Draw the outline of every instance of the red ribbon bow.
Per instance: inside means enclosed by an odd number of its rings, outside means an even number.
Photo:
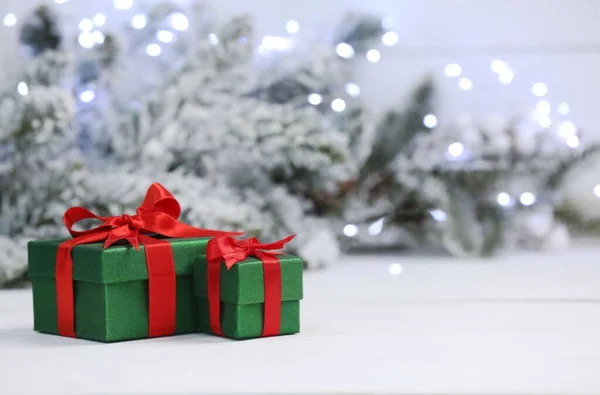
[[[165,187],[158,183],[153,183],[149,188],[142,204],[136,211],[136,215],[130,216],[126,214],[121,216],[101,217],[82,207],[71,207],[64,214],[63,221],[73,238],[64,242],[59,246],[56,259],[56,279],[58,330],[62,336],[75,337],[74,313],[73,270],[71,251],[76,245],[104,241],[104,249],[120,240],[128,240],[139,252],[139,245],[144,244],[149,282],[149,336],[160,336],[174,333],[175,329],[176,278],[172,250],[169,242],[152,238],[146,234],[156,234],[173,238],[211,237],[243,234],[243,232],[227,232],[193,227],[178,221],[181,211],[179,203]],[[101,225],[87,231],[77,231],[72,229],[74,224],[85,219],[96,219],[102,221]]]
[[[262,336],[272,336],[280,333],[282,288],[281,283],[281,271],[280,262],[277,256],[284,253],[280,251],[272,251],[282,249],[284,245],[293,239],[295,235],[291,235],[281,240],[272,243],[262,244],[255,238],[240,240],[227,236],[213,238],[208,243],[206,253],[208,265],[207,272],[210,323],[211,331],[215,334],[223,336],[221,328],[220,318],[220,270],[221,260],[225,263],[228,270],[236,264],[251,256],[257,257],[263,262],[264,280],[264,319]]]

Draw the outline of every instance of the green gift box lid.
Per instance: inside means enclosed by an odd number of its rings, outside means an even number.
[[[104,242],[77,245],[72,249],[73,267],[73,280],[102,284],[117,283],[148,279],[148,274],[144,246],[140,245],[140,251],[136,250],[132,245],[125,242],[103,249]],[[30,277],[38,277],[55,278],[56,255],[58,246],[69,238],[59,238],[61,239],[39,240],[28,242],[28,273]],[[207,242],[212,238],[169,239],[170,238],[155,237],[168,241],[172,246],[176,275],[191,275],[194,257],[205,254]]]
[[[221,302],[225,302],[240,305],[264,303],[264,281],[263,262],[256,258],[250,257],[235,264],[228,270],[224,262],[221,263],[220,274]],[[282,301],[296,301],[303,299],[303,283],[302,279],[303,267],[303,261],[300,257],[286,254],[277,256],[280,261],[281,269],[282,295]],[[199,298],[207,299],[207,262],[205,256],[199,256],[194,261],[194,295]]]

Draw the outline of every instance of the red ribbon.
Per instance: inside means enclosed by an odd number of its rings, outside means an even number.
[[[278,335],[280,331],[282,290],[281,281],[281,271],[280,262],[276,255],[284,254],[279,251],[263,251],[267,250],[278,250],[283,248],[285,244],[292,240],[295,235],[291,235],[281,240],[267,244],[262,244],[255,238],[240,240],[227,236],[213,238],[208,243],[206,252],[208,265],[207,270],[207,280],[209,307],[210,326],[212,333],[223,336],[220,320],[220,270],[221,262],[224,261],[227,269],[251,256],[255,256],[263,262],[264,280],[264,319],[262,337]]]
[[[60,244],[56,256],[55,280],[56,284],[58,331],[61,336],[75,337],[73,274],[73,266],[71,251],[76,245],[104,241],[104,249],[120,240],[126,240],[138,250],[140,244],[145,247],[145,251],[149,285],[149,337],[169,335],[175,333],[176,289],[176,281],[174,261],[171,245],[168,241],[155,239],[146,235],[152,233],[174,238],[211,237],[244,234],[239,232],[226,232],[192,227],[178,221],[181,211],[180,205],[171,193],[159,183],[153,183],[149,188],[142,204],[136,211],[136,215],[130,216],[126,214],[121,216],[101,217],[82,207],[71,207],[64,214],[63,221],[73,238]],[[84,231],[72,230],[73,224],[85,219],[96,219],[103,222],[98,227]]]

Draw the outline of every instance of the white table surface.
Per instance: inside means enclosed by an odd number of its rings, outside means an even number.
[[[587,247],[560,254],[534,255],[525,254],[486,261],[400,256],[350,256],[331,269],[305,274],[305,299],[302,303],[302,334],[237,342],[201,334],[108,344],[104,344],[35,333],[32,329],[31,290],[0,291],[0,394],[155,394],[235,392],[354,393],[367,392],[443,394],[565,394],[600,393],[600,248]],[[403,270],[400,275],[390,275],[389,265],[400,262]]]

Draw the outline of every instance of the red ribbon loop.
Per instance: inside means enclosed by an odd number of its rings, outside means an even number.
[[[178,221],[181,211],[179,203],[165,187],[158,183],[153,183],[149,188],[141,205],[133,216],[125,214],[120,216],[100,217],[84,207],[71,207],[64,213],[63,222],[73,238],[61,244],[57,253],[56,274],[57,309],[59,334],[66,336],[75,337],[71,250],[75,245],[104,241],[104,249],[120,240],[126,240],[138,250],[140,244],[146,246],[146,262],[148,266],[150,294],[149,299],[150,310],[149,335],[156,336],[174,333],[175,285],[175,272],[172,254],[165,250],[171,248],[169,242],[157,240],[145,235],[154,234],[175,238],[212,237],[235,235],[240,235],[244,232],[228,232],[193,227]],[[95,219],[102,222],[98,227],[83,231],[77,231],[72,228],[76,223],[86,219]],[[153,278],[153,273],[158,273],[156,265],[163,266],[160,270],[162,275],[167,270],[170,278],[167,283],[162,279],[162,286],[158,286],[161,282]],[[167,301],[161,301],[166,296]]]
[[[136,215],[132,216],[125,214],[121,216],[101,217],[82,207],[71,207],[64,214],[63,221],[72,236],[77,237],[108,230],[105,248],[120,240],[127,240],[136,247],[139,243],[139,234],[153,233],[175,238],[180,237],[211,237],[231,235],[240,235],[244,232],[229,232],[197,228],[188,225],[178,221],[181,212],[180,205],[174,197],[165,187],[158,183],[154,183],[149,188],[142,204],[136,211]],[[96,219],[102,221],[100,225],[92,229],[84,231],[73,230],[73,226],[78,222],[87,219]]]
[[[281,286],[281,273],[280,262],[277,256],[284,253],[279,250],[296,236],[292,235],[273,243],[261,244],[257,238],[238,240],[228,236],[218,237],[211,239],[208,244],[206,253],[208,265],[207,272],[210,326],[213,333],[222,336],[220,310],[220,270],[221,260],[225,263],[228,270],[236,264],[251,256],[256,257],[262,261],[264,274],[264,319],[262,336],[272,336],[280,333],[282,291]]]

